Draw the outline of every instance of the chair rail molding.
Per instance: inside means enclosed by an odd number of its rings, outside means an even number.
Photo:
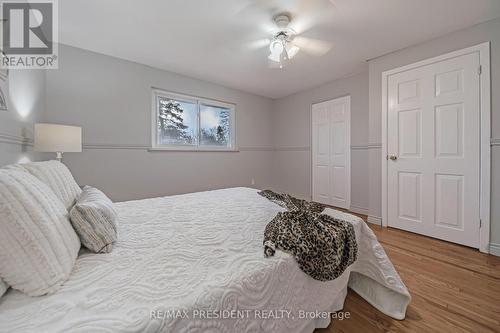
[[[351,150],[367,150],[376,149],[380,149],[382,148],[382,144],[380,143],[368,143],[370,144],[355,145],[351,145]]]
[[[32,146],[33,144],[33,139],[23,136],[15,135],[7,133],[1,133],[0,131],[0,143],[27,146]]]
[[[90,150],[102,150],[106,149],[113,150],[146,150],[150,151],[151,147],[146,144],[124,143],[83,143],[83,149]],[[259,152],[264,151],[307,151],[311,150],[309,146],[300,146],[280,147],[258,146],[240,146],[236,151],[255,151]],[[210,150],[211,153],[215,150]],[[168,149],[163,151],[169,151]],[[170,151],[176,151],[175,149]],[[192,152],[194,151],[189,150],[187,150]],[[197,150],[194,152],[199,152]]]

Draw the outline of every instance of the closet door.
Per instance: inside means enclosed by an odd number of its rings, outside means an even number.
[[[388,81],[388,95],[389,99],[387,136],[388,144],[387,184],[388,196],[388,225],[397,228],[477,248],[479,244],[480,186],[480,112],[479,53],[471,53],[391,75]]]
[[[348,96],[312,105],[312,197],[313,201],[337,207],[348,209],[350,208],[350,97]]]

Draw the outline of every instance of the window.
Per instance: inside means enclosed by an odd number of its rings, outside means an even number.
[[[152,148],[170,150],[235,150],[235,105],[217,101],[170,93],[159,90],[153,90],[153,115]]]

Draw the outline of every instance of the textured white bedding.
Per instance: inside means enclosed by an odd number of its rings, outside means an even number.
[[[335,281],[318,282],[301,272],[292,256],[278,251],[273,258],[264,258],[262,244],[263,228],[282,208],[258,195],[256,190],[245,188],[227,189],[136,201],[117,203],[118,218],[118,241],[114,250],[108,254],[94,254],[82,252],[68,281],[53,295],[32,298],[10,289],[0,300],[0,331],[31,332],[276,332],[311,332],[316,325],[327,324],[328,320],[298,320],[299,310],[317,310],[332,311],[342,309],[351,268]],[[373,304],[390,293],[389,289],[394,286],[392,293],[399,295],[407,291],[387,259],[390,268],[379,267],[380,260],[367,258],[368,262],[357,268],[359,272],[367,268],[371,280],[380,278],[390,282],[372,286],[361,279],[358,287]],[[218,315],[217,310],[249,310],[238,314],[239,319],[200,319],[201,315]],[[381,302],[399,302],[395,310],[405,309],[409,299],[395,297]],[[280,314],[269,310],[289,310],[291,315],[282,312],[280,319],[258,318]],[[166,313],[174,314],[175,319],[167,318]],[[379,273],[388,269],[391,273]],[[371,290],[375,298],[368,295]]]

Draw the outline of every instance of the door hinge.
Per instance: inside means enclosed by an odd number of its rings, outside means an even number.
[[[479,228],[482,228],[482,219],[480,219]]]
[[[478,70],[478,75],[481,75],[482,73],[482,67],[483,66],[479,65]]]

